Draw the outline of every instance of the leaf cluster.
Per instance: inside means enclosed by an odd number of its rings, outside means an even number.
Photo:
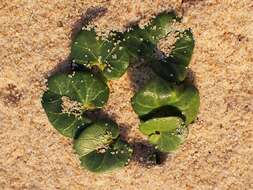
[[[90,119],[86,113],[88,111],[102,108],[107,102],[109,95],[108,80],[118,79],[125,73],[130,63],[139,58],[144,58],[157,75],[140,90],[136,93],[132,99],[132,105],[134,110],[139,116],[142,121],[140,127],[140,131],[147,136],[150,143],[155,145],[160,151],[165,152],[176,150],[184,140],[188,133],[187,125],[194,121],[198,112],[199,104],[199,98],[197,89],[190,85],[185,84],[184,80],[186,76],[187,68],[192,56],[194,45],[194,40],[190,29],[181,32],[174,29],[173,24],[181,20],[172,12],[168,13],[164,12],[155,17],[149,24],[142,28],[137,25],[133,26],[123,33],[117,32],[112,32],[107,38],[103,38],[97,35],[94,29],[84,29],[79,32],[73,41],[70,55],[72,62],[86,69],[78,69],[69,73],[62,73],[51,76],[48,80],[47,84],[48,90],[43,94],[42,101],[42,105],[51,123],[62,135],[73,138],[74,150],[79,157],[82,166],[93,172],[103,172],[112,170],[126,165],[130,160],[133,151],[129,144],[121,140],[118,125],[112,121],[106,121],[98,119]],[[158,49],[157,44],[161,39],[176,32],[178,37],[169,56],[158,57],[156,53]],[[65,105],[64,96],[70,100],[70,108]],[[70,110],[72,104],[79,108]]]

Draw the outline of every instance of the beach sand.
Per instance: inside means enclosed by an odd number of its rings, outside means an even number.
[[[246,190],[253,189],[253,11],[253,0],[152,0],[121,1],[111,0],[98,0],[94,2],[87,0],[50,0],[33,1],[25,0],[1,0],[0,5],[0,145],[0,189],[31,190],[43,189],[90,190],[116,190],[121,189],[128,190],[189,190],[193,189],[206,190]],[[189,70],[189,79],[193,81],[199,90],[201,99],[200,111],[197,120],[189,126],[189,135],[186,141],[178,151],[168,155],[163,164],[155,166],[148,166],[141,162],[141,154],[136,154],[134,160],[126,167],[112,173],[98,175],[87,171],[81,168],[77,157],[74,153],[71,140],[60,135],[50,124],[40,103],[45,85],[45,80],[52,72],[68,62],[71,39],[84,21],[94,16],[93,24],[97,26],[98,31],[105,32],[111,30],[122,30],[131,23],[139,22],[144,23],[150,18],[161,11],[175,9],[183,16],[183,23],[187,26],[192,28],[196,42],[194,53]],[[142,137],[138,131],[138,119],[130,105],[130,98],[147,77],[149,72],[145,65],[139,63],[131,68],[119,81],[110,81],[111,97],[104,111],[120,125],[122,133],[125,139],[131,142],[141,142],[135,148],[139,151],[146,151],[141,143]]]

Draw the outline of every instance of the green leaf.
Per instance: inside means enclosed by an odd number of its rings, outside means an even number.
[[[108,79],[114,79],[118,78],[123,75],[126,71],[128,67],[129,63],[129,56],[126,48],[122,46],[122,44],[120,40],[121,38],[119,33],[115,33],[107,39],[102,39],[102,37],[97,36],[95,30],[81,30],[78,34],[74,40],[71,49],[71,57],[75,63],[86,65],[86,67],[91,68],[95,66],[99,68],[103,75]]]
[[[123,46],[127,47],[128,52],[131,56],[136,58],[140,55],[144,56],[145,58],[145,50],[153,50],[160,39],[166,37],[169,33],[173,31],[172,25],[175,21],[179,21],[174,12],[165,12],[161,13],[157,16],[147,25],[142,29],[137,25],[136,25],[132,27],[127,31],[123,34]]]
[[[66,96],[70,98],[71,100],[76,101],[81,103],[84,110],[97,108],[101,108],[107,101],[109,96],[109,89],[106,83],[103,81],[99,79],[94,75],[88,72],[82,72],[78,71],[71,74],[61,73],[63,74],[58,74],[53,76],[48,79],[48,87],[49,91],[50,91],[61,96]]]
[[[125,142],[119,139],[118,138],[115,142],[110,145],[108,149],[105,150],[105,152],[100,152],[96,151],[96,150],[80,158],[81,162],[81,165],[87,169],[93,172],[108,172],[118,168],[123,167],[129,163],[130,159],[133,151],[131,147]]]
[[[74,140],[74,148],[77,154],[81,157],[95,150],[97,150],[105,148],[112,143],[114,139],[116,139],[119,135],[119,131],[118,127],[115,123],[108,121],[109,122],[99,121],[101,122],[96,122],[93,124],[84,129],[78,137],[78,138]]]
[[[42,105],[47,115],[49,120],[52,124],[59,132],[65,136],[70,137],[74,137],[76,130],[81,126],[89,124],[92,121],[82,116],[78,116],[73,113],[69,113],[63,112],[62,103],[63,105],[62,97],[65,96],[69,98],[74,101],[81,103],[80,111],[81,113],[89,109],[99,108],[103,106],[107,102],[109,94],[109,89],[107,85],[102,81],[97,78],[92,74],[87,72],[77,72],[70,74],[58,74],[53,76],[48,79],[48,90],[43,94],[42,101]]]
[[[74,148],[76,152],[79,156],[81,161],[81,165],[91,171],[95,172],[99,172],[110,171],[116,168],[122,167],[127,164],[132,154],[132,149],[128,144],[124,142],[119,139],[119,131],[118,126],[114,123],[110,121],[99,121],[85,128],[78,137],[78,138],[74,140]]]
[[[192,33],[190,29],[188,29],[182,32],[177,32],[176,38],[178,38],[174,45],[174,47],[168,57],[158,58],[155,49],[157,48],[157,44],[159,40],[169,35],[171,33],[176,31],[172,24],[181,20],[176,16],[174,12],[167,13],[165,12],[160,14],[151,21],[152,22],[142,29],[138,26],[134,26],[128,31],[124,33],[124,40],[123,45],[127,48],[128,52],[132,57],[136,57],[140,56],[144,58],[150,65],[157,74],[167,80],[179,82],[184,80],[186,76],[187,72],[187,66],[189,65],[192,55],[195,43]]]
[[[172,81],[182,81],[186,78],[187,72],[187,66],[189,65],[193,52],[195,42],[191,31],[192,30],[188,29],[183,32],[178,34],[177,37],[178,38],[174,45],[173,44],[174,47],[171,52],[169,56],[161,60],[155,59],[155,58],[154,54],[150,54],[149,50],[148,49],[146,53],[147,57],[146,59],[149,60],[151,66],[156,73],[160,76],[167,80]]]
[[[141,47],[146,43],[142,42],[144,41],[144,39],[142,35],[143,30],[136,25],[131,28],[123,34],[123,44],[122,44],[127,50],[129,55],[131,55],[131,57],[136,59],[141,53],[143,48]]]
[[[162,79],[156,78],[146,84],[140,91],[138,91],[132,99],[132,105],[135,112],[141,117],[146,115],[157,109],[161,108],[165,106],[169,106],[174,107],[181,111],[181,113],[184,117],[186,125],[192,122],[196,117],[198,112],[199,106],[199,95],[197,90],[194,86],[182,84],[178,86],[174,84],[168,83]]]
[[[43,94],[42,101],[42,105],[44,109],[45,110],[49,120],[54,127],[63,135],[69,137],[73,137],[75,133],[75,132],[79,126],[83,126],[89,124],[91,121],[89,119],[82,117],[76,117],[75,115],[67,113],[62,113],[62,103],[61,96],[60,96],[49,91],[47,91]]]
[[[144,135],[148,135],[148,139],[150,143],[156,145],[156,146],[160,151],[164,152],[168,152],[176,150],[179,146],[181,144],[182,144],[187,135],[188,132],[187,127],[186,128],[182,119],[178,117],[164,117],[162,118],[157,118],[149,120],[145,122],[140,125],[140,130]]]
[[[173,24],[174,23],[180,20],[173,11],[168,13],[166,12],[162,12],[153,19],[142,31],[141,35],[144,39],[144,40],[153,44],[157,44],[159,40],[165,37],[174,30],[172,26]]]

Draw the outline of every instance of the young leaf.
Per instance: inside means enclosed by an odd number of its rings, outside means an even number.
[[[97,78],[93,75],[87,72],[76,72],[70,75],[66,74],[58,74],[53,76],[48,79],[48,90],[43,94],[42,101],[42,105],[47,115],[49,120],[52,124],[59,132],[65,136],[69,137],[73,137],[75,134],[75,132],[80,126],[89,124],[90,120],[81,116],[77,116],[73,113],[67,113],[63,112],[63,104],[62,97],[65,96],[69,98],[73,101],[81,102],[80,112],[84,112],[88,109],[92,109],[101,107],[107,102],[109,94],[109,90],[107,85],[102,81]]]
[[[184,117],[186,125],[190,123],[195,119],[198,112],[199,106],[199,96],[198,92],[196,88],[190,85],[181,84],[179,87],[174,84],[168,83],[162,79],[158,78],[155,78],[144,86],[140,91],[138,91],[132,99],[132,105],[135,112],[141,117],[142,117],[159,108],[166,106],[171,106],[176,108],[181,111],[181,113]]]
[[[128,67],[129,63],[129,56],[125,47],[123,47],[121,43],[120,38],[117,33],[112,36],[108,37],[108,39],[102,39],[102,37],[97,36],[94,30],[81,30],[78,34],[74,40],[71,49],[71,57],[76,63],[85,65],[86,67],[91,68],[96,65],[98,68],[107,79],[114,79],[118,78],[124,74]]]
[[[145,122],[140,125],[140,130],[144,135],[148,135],[148,139],[150,143],[155,145],[160,151],[164,152],[168,152],[176,150],[179,146],[181,144],[182,144],[188,132],[187,127],[186,128],[182,119],[178,117],[162,117],[164,118],[159,118],[151,119]]]
[[[167,80],[172,81],[182,81],[185,79],[187,72],[187,66],[189,65],[192,55],[195,43],[191,30],[189,29],[181,33],[179,33],[177,37],[178,39],[173,46],[174,46],[169,56],[161,60],[155,59],[155,56],[150,54],[149,52],[146,52],[147,58],[146,58],[150,63],[151,66],[156,73]]]
[[[95,150],[104,149],[106,149],[113,141],[115,139],[119,136],[119,131],[118,127],[115,123],[111,122],[105,122],[99,121],[101,122],[96,122],[93,124],[84,129],[78,137],[78,138],[74,140],[74,148],[77,154],[81,157],[82,157]]]
[[[82,117],[76,117],[75,115],[67,113],[63,113],[62,110],[62,101],[61,96],[60,96],[49,91],[47,91],[43,94],[42,101],[42,105],[47,115],[49,120],[56,129],[63,135],[69,137],[73,137],[75,132],[79,126],[83,126],[89,124],[91,121],[89,119]]]
[[[127,143],[123,141],[118,138],[115,142],[110,145],[105,151],[106,152],[100,152],[96,150],[80,158],[81,162],[81,165],[87,169],[93,172],[108,172],[118,168],[123,167],[129,163],[132,153],[132,149]]]

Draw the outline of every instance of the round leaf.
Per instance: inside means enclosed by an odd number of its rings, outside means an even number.
[[[168,80],[173,81],[182,81],[185,79],[187,72],[187,66],[189,65],[192,55],[195,43],[194,40],[191,30],[189,29],[190,30],[186,30],[183,32],[178,34],[177,38],[178,38],[174,45],[173,44],[174,47],[171,52],[169,56],[161,60],[155,59],[155,58],[154,54],[150,54],[150,51],[145,53],[147,56],[151,66],[156,73],[160,76]]]
[[[120,34],[115,34],[107,39],[102,39],[102,37],[97,36],[94,30],[81,30],[78,34],[74,40],[71,49],[71,57],[73,61],[79,64],[82,64],[91,69],[93,66],[97,66],[104,76],[108,79],[113,79],[118,78],[123,75],[126,71],[128,67],[129,63],[129,56],[126,48],[122,46],[121,41],[116,39],[120,39],[121,38],[116,36]]]
[[[126,47],[126,48],[128,52],[131,57],[136,58],[140,55],[142,51],[142,47],[144,43],[144,39],[142,35],[142,31],[143,32],[141,28],[138,28],[140,27],[136,25],[131,28],[126,32],[123,35],[123,46]]]
[[[61,96],[66,96],[70,98],[71,100],[76,101],[81,103],[83,109],[101,108],[107,101],[109,96],[109,89],[106,83],[99,79],[94,75],[88,72],[81,72],[77,71],[79,72],[75,72],[72,74],[64,74],[66,73],[58,74],[53,76],[48,79],[48,87],[49,91],[50,91]]]
[[[122,167],[123,167],[128,164],[129,161],[133,151],[131,147],[125,142],[119,139],[118,138],[115,142],[110,145],[108,149],[107,149],[103,152],[94,151],[80,158],[81,162],[81,165],[87,169],[93,172],[108,172],[115,169]]]
[[[137,25],[136,25],[131,28],[126,32],[123,35],[123,46],[127,47],[127,49],[129,53],[132,57],[137,57],[140,55],[145,57],[147,52],[144,51],[147,50],[153,50],[160,39],[165,37],[173,30],[172,25],[175,21],[178,21],[178,19],[173,11],[168,13],[164,12],[158,15],[147,25],[142,29]]]
[[[157,44],[160,39],[166,37],[169,33],[173,31],[173,29],[172,24],[180,20],[176,15],[174,12],[168,12],[170,13],[164,12],[158,15],[143,29],[141,34],[145,41],[150,42],[154,44]]]
[[[52,124],[59,132],[65,136],[70,137],[74,137],[76,130],[81,126],[89,124],[90,120],[80,115],[78,116],[73,113],[69,113],[63,112],[62,103],[63,105],[62,97],[65,96],[69,97],[72,100],[81,103],[80,113],[88,109],[92,109],[101,107],[107,102],[109,94],[109,90],[106,84],[91,74],[86,72],[76,72],[72,74],[58,74],[53,76],[49,78],[48,83],[48,90],[43,94],[42,101],[42,105],[45,110],[49,120]]]
[[[43,94],[42,101],[42,105],[44,109],[45,110],[49,120],[54,127],[63,135],[68,137],[72,137],[75,135],[75,131],[77,130],[79,126],[83,126],[89,124],[90,120],[86,118],[82,117],[76,117],[75,115],[67,113],[63,113],[62,110],[62,103],[61,96],[60,96],[49,91],[47,91]]]
[[[198,112],[199,106],[199,96],[198,92],[196,88],[190,85],[181,84],[179,87],[173,84],[168,83],[162,79],[156,78],[145,85],[140,91],[138,91],[132,99],[132,105],[135,112],[140,116],[144,116],[157,109],[166,106],[171,106],[176,108],[181,111],[181,113],[185,118],[185,122],[187,125],[195,119]]]
[[[149,136],[148,139],[150,143],[156,145],[156,146],[160,151],[164,152],[168,152],[176,150],[179,146],[181,144],[182,144],[188,132],[187,128],[186,128],[182,119],[178,117],[162,117],[164,118],[159,118],[151,119],[145,122],[140,125],[140,131],[144,134]]]
[[[174,47],[171,52],[169,56],[159,60],[155,50],[160,39],[164,38],[172,32],[175,32],[175,28],[173,27],[173,23],[180,20],[173,12],[167,13],[165,12],[160,14],[151,21],[151,23],[146,26],[142,29],[138,26],[134,26],[128,31],[124,35],[124,46],[127,47],[129,54],[135,57],[141,56],[146,60],[157,74],[167,80],[174,81],[182,81],[185,79],[187,72],[187,66],[189,65],[192,55],[195,42],[192,33],[190,29],[186,30],[182,32],[176,32],[179,34],[175,37],[178,38],[174,45]]]
[[[106,149],[109,144],[113,142],[113,140],[117,138],[119,135],[119,131],[118,127],[115,123],[111,122],[105,122],[99,121],[101,122],[96,122],[93,124],[84,129],[78,137],[74,142],[74,148],[77,154],[81,157],[95,150],[104,149]]]

